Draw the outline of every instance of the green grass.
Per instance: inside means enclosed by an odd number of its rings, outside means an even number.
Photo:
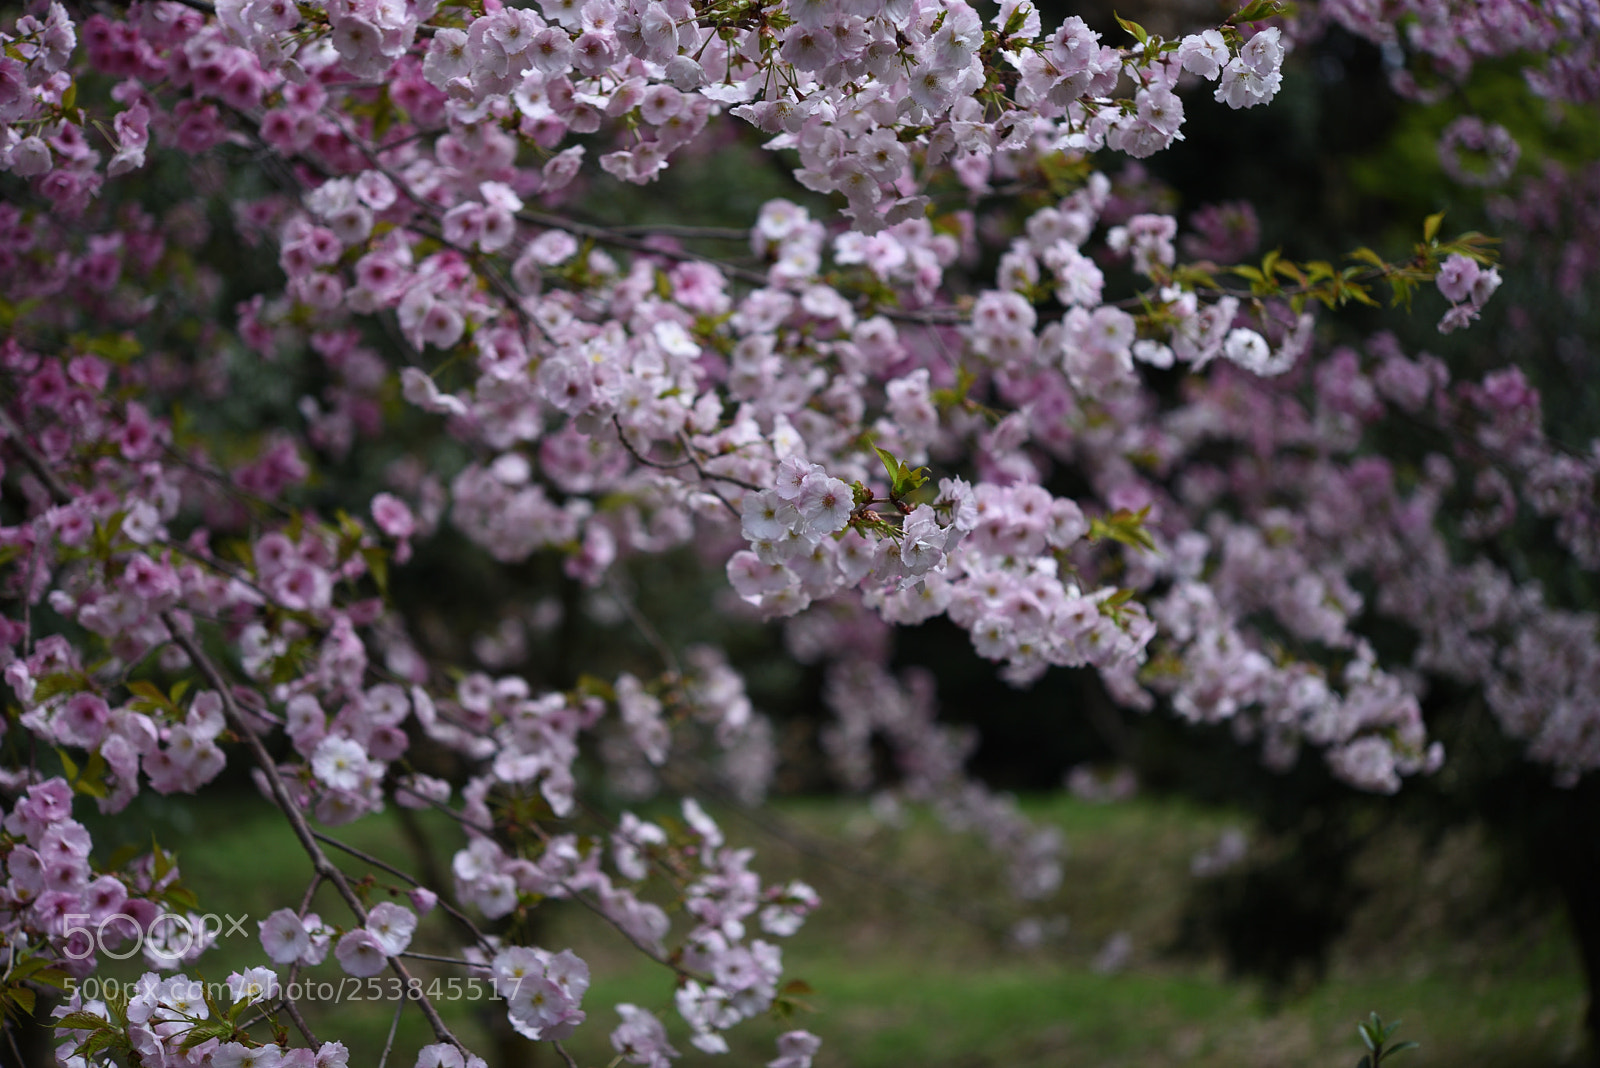
[[[1143,799],[1110,807],[1051,798],[1028,805],[1033,815],[1063,828],[1070,849],[1063,889],[1032,914],[1066,919],[1055,936],[1034,949],[1018,949],[1006,934],[1028,911],[1004,899],[1001,870],[974,841],[943,832],[924,816],[895,831],[873,823],[858,805],[833,801],[789,802],[776,810],[783,841],[729,813],[719,814],[731,837],[760,847],[755,867],[770,879],[800,877],[819,887],[825,903],[785,948],[786,973],[809,983],[808,1011],[790,1022],[763,1018],[735,1029],[732,1057],[708,1058],[689,1047],[673,1013],[665,1015],[684,1064],[758,1065],[772,1059],[775,1036],[801,1025],[825,1038],[818,1065],[862,1068],[1096,1065],[1349,1066],[1359,1053],[1354,1024],[1372,1010],[1405,1021],[1401,1036],[1422,1042],[1400,1065],[1529,1066],[1577,1063],[1581,1053],[1582,977],[1560,914],[1534,910],[1489,925],[1478,920],[1490,860],[1475,836],[1462,834],[1426,856],[1408,843],[1389,840],[1363,860],[1363,875],[1375,889],[1333,955],[1327,980],[1286,1001],[1270,1002],[1256,986],[1227,979],[1220,961],[1171,954],[1191,879],[1189,859],[1238,817],[1175,802]],[[252,798],[224,799],[196,810],[157,802],[123,827],[129,837],[153,834],[179,851],[185,882],[199,893],[203,910],[261,917],[301,896],[311,871],[286,828]],[[591,962],[596,979],[584,1002],[591,1019],[567,1044],[583,1068],[608,1064],[617,1001],[667,1008],[674,984],[670,972],[641,958],[585,910],[554,902],[541,922],[539,941],[549,949],[572,947]],[[392,1020],[393,1001],[306,1006],[313,1029],[348,1043],[358,1063],[375,1065]],[[440,1008],[462,1039],[500,1066],[556,1063],[547,1051],[527,1061],[527,1044],[507,1036],[494,1002],[443,1001]],[[409,871],[419,862],[391,814],[341,829],[338,836]],[[189,971],[215,979],[263,959],[256,941],[235,936]],[[417,1047],[432,1040],[418,1012],[407,1011],[389,1064],[409,1067]],[[1120,930],[1132,939],[1128,964],[1116,974],[1098,974],[1093,963],[1109,936]],[[416,948],[453,955],[452,932],[438,915],[425,923]],[[459,842],[453,827],[440,817],[422,823],[442,854]],[[333,922],[344,922],[344,909],[325,887],[315,907]],[[424,981],[453,974],[447,966],[413,962]],[[338,967],[329,962],[310,973],[337,983]]]

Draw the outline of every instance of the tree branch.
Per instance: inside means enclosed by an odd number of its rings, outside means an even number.
[[[58,504],[69,504],[75,497],[56,474],[54,470],[33,447],[20,427],[4,409],[0,407],[0,427],[20,454],[25,464],[44,484]]]
[[[368,911],[344,874],[326,855],[289,792],[276,765],[257,732],[235,700],[231,688],[217,667],[194,639],[179,629],[171,613],[166,611],[161,617],[176,644],[190,657],[207,681],[220,695],[227,717],[248,748],[265,776],[274,800],[285,816],[317,874],[330,881],[361,924],[367,924]],[[428,998],[419,991],[416,997],[420,1008],[438,1038],[460,1049],[465,1049],[445,1024]],[[403,962],[393,955],[386,960],[408,991],[412,989],[411,977]]]
[[[415,877],[355,847],[314,830],[313,836],[321,841],[409,883],[415,887],[424,886],[422,882]],[[459,924],[486,950],[492,950],[492,944],[470,919],[441,898],[437,903],[438,907]]]

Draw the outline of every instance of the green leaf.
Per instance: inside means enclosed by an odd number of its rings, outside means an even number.
[[[86,681],[76,674],[65,672],[58,672],[45,675],[39,679],[35,687],[33,698],[34,704],[43,704],[52,698],[86,688]]]
[[[924,474],[925,468],[912,468],[904,461],[898,460],[887,450],[873,446],[886,470],[890,487],[890,496],[897,500],[914,491],[926,481]]]
[[[1091,519],[1088,538],[1092,542],[1107,538],[1130,547],[1154,551],[1156,547],[1153,539],[1143,526],[1143,522],[1150,510],[1148,506],[1137,513],[1122,509],[1105,518],[1097,517]]]
[[[163,902],[176,909],[191,910],[197,909],[199,904],[197,896],[189,889],[180,885],[176,885],[170,888],[163,896]]]
[[[1148,33],[1140,24],[1122,18],[1114,13],[1114,17],[1119,25],[1142,45],[1147,43],[1149,39]]]
[[[152,835],[153,878],[156,883],[161,882],[174,866],[174,856],[161,848]]]
[[[1366,287],[1357,283],[1348,283],[1340,287],[1339,294],[1341,303],[1347,300],[1354,300],[1359,303],[1373,307],[1381,307],[1380,303],[1371,297]]]
[[[230,1023],[209,1021],[194,1026],[184,1039],[181,1048],[185,1050],[191,1049],[212,1038],[224,1040],[230,1039],[234,1033],[234,1028]],[[207,996],[207,1001],[213,1012],[219,1011]],[[238,1004],[247,1004],[245,1001]]]
[[[143,353],[143,346],[131,333],[92,335],[85,333],[78,333],[71,336],[72,347],[80,348],[101,356],[119,365],[125,365]]]
[[[1034,4],[1025,2],[1018,5],[1008,20],[1002,32],[1003,36],[1009,37],[1020,33],[1027,19],[1028,14],[1034,10]]]
[[[39,957],[30,957],[16,964],[10,969],[9,978],[13,982],[25,979],[44,968],[46,964],[45,958]]]
[[[1192,265],[1180,265],[1174,272],[1174,280],[1180,285],[1195,287],[1203,286],[1212,289],[1221,288],[1212,273],[1200,267]]]
[[[6,993],[5,997],[25,1015],[31,1015],[36,1005],[37,997],[35,992],[25,987],[18,986]]]
[[[1367,247],[1362,246],[1349,253],[1348,257],[1371,265],[1380,269],[1385,269],[1388,265],[1376,252]]]
[[[95,1054],[109,1050],[113,1050],[131,1052],[131,1046],[126,1036],[109,1027],[93,1033],[76,1051],[76,1055],[87,1060],[93,1058]]]
[[[360,551],[378,587],[381,596],[388,598],[388,554],[381,546],[367,546]]]
[[[148,680],[131,680],[127,685],[127,689],[135,695],[149,701],[162,708],[170,708],[169,697]]]
[[[575,691],[582,696],[596,696],[608,701],[615,701],[615,692],[612,684],[597,676],[584,674],[577,680]]]
[[[376,113],[373,123],[374,133],[380,139],[392,127],[397,111],[386,92],[378,102]]]
[[[903,497],[921,487],[926,481],[925,473],[927,469],[923,467],[911,468],[907,462],[901,461],[894,492],[895,497]]]
[[[59,1019],[51,1022],[49,1026],[59,1029],[84,1030],[98,1030],[107,1029],[111,1026],[107,1020],[93,1013],[85,1011],[71,1012]]]
[[[1445,214],[1444,210],[1427,217],[1424,222],[1423,233],[1424,241],[1431,242],[1435,239]]]
[[[32,981],[62,990],[66,989],[69,976],[62,970],[55,968],[48,968],[32,975]]]
[[[218,556],[249,566],[254,566],[253,551],[249,542],[242,539],[229,538],[221,541],[217,546]],[[290,540],[298,540],[297,535],[289,534]],[[296,520],[292,518],[290,522],[291,527]]]
[[[1395,274],[1389,279],[1393,292],[1390,306],[1397,306],[1403,303],[1409,310],[1415,286],[1411,280],[1399,274]]]
[[[1297,265],[1291,261],[1281,261],[1274,264],[1274,270],[1276,274],[1288,278],[1301,285],[1306,285],[1310,280],[1304,271]]]
[[[1081,156],[1068,157],[1063,151],[1041,156],[1035,163],[1054,196],[1064,197],[1084,185],[1092,169],[1091,161]]]
[[[874,450],[878,454],[886,469],[891,487],[898,476],[900,463],[890,452],[874,445]]]
[[[1228,21],[1236,24],[1257,21],[1277,16],[1284,13],[1284,5],[1277,0],[1255,0],[1234,14]]]
[[[1482,264],[1493,264],[1497,258],[1488,246],[1497,243],[1498,239],[1486,236],[1476,231],[1466,231],[1448,243],[1441,243],[1439,250],[1440,254],[1456,253],[1467,256]]]
[[[109,789],[106,783],[108,764],[100,751],[96,750],[91,754],[82,774],[74,784],[74,789],[79,793],[89,796],[102,799],[109,796]]]

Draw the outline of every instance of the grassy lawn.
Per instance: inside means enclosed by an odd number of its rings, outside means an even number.
[[[1560,914],[1531,912],[1512,921],[1471,926],[1460,904],[1485,882],[1485,852],[1469,834],[1406,866],[1374,861],[1363,874],[1375,889],[1333,954],[1327,978],[1289,998],[1268,999],[1257,986],[1228,979],[1219,960],[1172,953],[1190,885],[1189,859],[1239,820],[1230,814],[1149,798],[1105,807],[1054,797],[1029,804],[1034,816],[1060,826],[1070,843],[1064,887],[1031,913],[996,893],[1004,874],[979,845],[916,816],[898,830],[875,823],[858,804],[835,801],[788,801],[757,826],[734,812],[717,812],[732,838],[760,847],[755,867],[769,879],[803,877],[822,892],[824,904],[785,948],[786,973],[810,984],[809,1011],[791,1022],[762,1019],[735,1030],[731,1057],[706,1057],[691,1048],[666,1014],[684,1064],[758,1065],[774,1057],[773,1038],[788,1027],[803,1026],[824,1037],[818,1068],[926,1066],[1349,1066],[1360,1054],[1354,1024],[1375,1008],[1423,1046],[1398,1062],[1415,1067],[1579,1064],[1584,987]],[[251,938],[226,938],[189,973],[222,980],[233,968],[263,963],[254,922],[302,894],[311,870],[285,827],[252,797],[224,798],[202,807],[151,800],[122,831],[177,848],[186,883],[199,894],[203,911],[250,915]],[[613,1057],[607,1038],[618,1001],[663,1008],[671,1003],[672,974],[636,954],[580,907],[554,902],[539,938],[547,948],[573,947],[591,963],[596,979],[584,1003],[591,1020],[567,1044],[583,1068],[603,1068]],[[495,1068],[558,1063],[552,1054],[505,1035],[494,1002],[447,999],[440,1006],[451,1026]],[[353,1064],[376,1065],[395,1012],[393,1000],[306,1005],[312,1028],[350,1044]],[[340,838],[414,872],[419,861],[392,813],[342,829]],[[402,1014],[392,1065],[407,1067],[430,1034],[415,1010]],[[425,923],[414,949],[453,955],[452,931],[437,914]],[[1008,932],[1029,914],[1042,920],[1046,938],[1033,948],[1018,948]],[[1125,962],[1110,975],[1095,966],[1109,938],[1126,935]],[[459,839],[442,818],[421,821],[443,858]],[[343,922],[344,909],[325,887],[314,905],[329,920]],[[425,982],[460,973],[420,960],[412,963]],[[340,971],[330,960],[308,976],[337,983]]]

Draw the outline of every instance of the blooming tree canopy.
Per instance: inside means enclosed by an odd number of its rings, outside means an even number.
[[[678,760],[708,758],[726,791],[759,800],[776,762],[771,728],[722,650],[673,646],[636,618],[660,656],[654,672],[583,675],[563,690],[535,687],[492,640],[474,663],[446,663],[390,593],[392,577],[448,525],[496,568],[552,559],[574,583],[616,591],[624,567],[691,550],[750,621],[780,619],[795,657],[828,665],[826,755],[847,787],[873,785],[872,738],[888,739],[904,795],[986,835],[1026,898],[1056,886],[1059,844],[963,771],[973,739],[937,722],[931,679],[887,670],[886,630],[944,615],[1018,687],[1057,667],[1092,667],[1118,703],[1236,727],[1280,765],[1310,746],[1352,787],[1387,793],[1442,764],[1418,705],[1428,672],[1481,686],[1504,731],[1565,780],[1600,766],[1596,618],[1557,606],[1482,550],[1522,512],[1544,518],[1579,567],[1600,563],[1595,452],[1569,453],[1544,436],[1538,395],[1514,366],[1472,381],[1384,336],[1359,349],[1325,344],[1317,315],[1384,296],[1435,306],[1441,332],[1470,327],[1502,281],[1488,239],[1428,220],[1398,260],[1364,247],[1339,264],[1274,254],[1248,265],[1217,216],[1180,222],[1118,189],[1112,173],[1183,138],[1185,108],[1269,106],[1291,49],[1334,23],[1394,47],[1402,22],[1417,63],[1396,68],[1403,89],[1420,94],[1483,58],[1532,54],[1531,84],[1553,100],[1593,101],[1595,15],[1569,6],[1323,3],[1292,18],[1268,0],[1175,41],[1127,21],[1112,41],[1075,16],[1048,27],[1032,4],[912,0],[466,0],[138,0],[125,6],[42,4],[0,27],[0,202],[3,662],[7,696],[0,930],[13,959],[0,998],[21,1016],[139,935],[149,973],[133,999],[58,998],[59,1062],[337,1067],[350,1052],[313,1036],[286,988],[330,955],[349,977],[398,977],[436,1034],[418,1068],[477,1065],[414,979],[407,952],[422,915],[444,911],[460,944],[450,966],[491,986],[519,1036],[557,1044],[580,1026],[605,1028],[624,1062],[658,1068],[676,1056],[661,1017],[674,1012],[699,1050],[726,1051],[725,1031],[783,1001],[782,946],[818,902],[809,886],[766,882],[691,795],[674,821],[607,816],[583,802],[591,764],[647,793]],[[208,941],[155,921],[194,910],[168,854],[101,858],[75,811],[121,812],[138,793],[193,794],[240,763],[304,846],[310,890],[259,922],[262,965],[231,977],[232,1007],[192,994]],[[648,184],[676,162],[738,141],[759,143],[811,197],[769,200],[722,259],[700,251],[721,229],[596,223],[587,198],[608,181]],[[588,1004],[589,966],[570,950],[520,942],[510,921],[548,898],[581,901],[678,979],[672,1005]],[[461,831],[445,887],[410,879],[381,901],[330,862],[331,830],[388,807],[448,811]],[[1506,130],[1467,117],[1440,147],[1472,182],[1504,182],[1518,153]],[[247,364],[308,388],[248,427],[209,411],[245,381]],[[1408,473],[1371,449],[1368,431],[1389,419],[1422,423],[1455,444]],[[1378,613],[1420,635],[1410,661],[1385,662],[1358,624]],[[801,1030],[781,1037],[772,1068],[806,1068],[818,1041]],[[367,452],[388,459],[381,484],[333,475]],[[324,881],[339,892],[341,916],[307,911]],[[1445,506],[1462,484],[1475,503],[1464,515]]]

